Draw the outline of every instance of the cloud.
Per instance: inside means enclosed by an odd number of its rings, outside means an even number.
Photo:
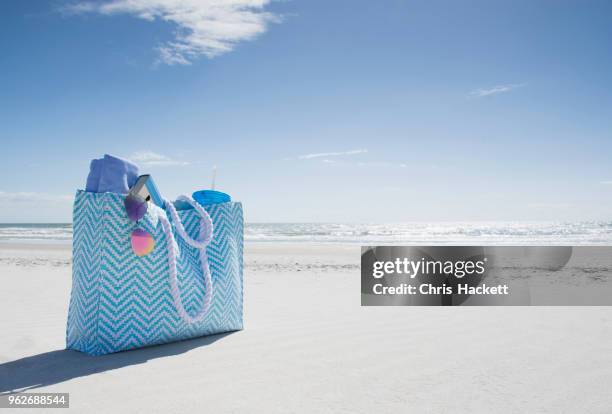
[[[313,153],[300,155],[295,158],[288,157],[288,158],[283,159],[287,161],[296,159],[299,160],[308,160],[315,159],[320,162],[326,164],[347,166],[370,167],[384,167],[403,168],[407,167],[407,164],[384,161],[361,161],[355,162],[344,159],[341,157],[368,153],[368,149],[355,149],[353,150],[335,152]]]
[[[299,155],[296,159],[306,159],[321,158],[325,158],[339,156],[354,155],[367,153],[369,151],[366,149],[356,149],[354,150],[345,151],[339,152],[335,152],[315,153]]]
[[[182,161],[173,159],[164,155],[159,154],[151,151],[142,151],[132,154],[129,158],[130,160],[137,164],[141,166],[155,167],[174,166],[186,166],[191,164],[186,161]]]
[[[251,40],[266,31],[269,24],[280,21],[280,17],[264,10],[271,0],[108,0],[100,2],[83,1],[70,4],[61,10],[67,14],[97,13],[104,15],[126,14],[151,22],[158,20],[175,24],[177,28],[174,32],[174,39],[156,46],[160,62],[170,65],[188,65],[201,56],[212,58],[234,49],[239,42]]]
[[[526,86],[526,83],[516,84],[498,85],[488,89],[478,89],[470,92],[469,95],[471,97],[481,98],[503,93],[509,92],[515,89]]]
[[[397,163],[385,161],[368,161],[364,162],[360,162],[356,164],[359,166],[364,167],[385,167],[402,168],[406,168],[408,164],[402,163]]]
[[[600,184],[607,185],[612,185],[612,180],[603,180],[605,181],[600,181]]]
[[[554,203],[541,202],[537,203],[532,203],[528,205],[529,208],[538,209],[564,209],[572,207],[572,204],[566,203]]]
[[[71,203],[75,197],[71,195],[63,195],[35,192],[8,192],[0,191],[0,204],[27,204],[40,203],[41,208],[43,208],[45,204],[51,203],[56,204]]]
[[[406,168],[407,164],[403,163],[399,163],[386,161],[373,161],[353,162],[342,160],[324,159],[320,161],[327,164],[346,166],[368,167],[381,168]]]

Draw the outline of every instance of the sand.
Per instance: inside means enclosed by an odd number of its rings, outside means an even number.
[[[92,413],[127,412],[285,413],[290,412],[320,413],[477,412],[605,413],[612,405],[609,382],[612,377],[612,307],[360,307],[359,246],[288,244],[247,244],[245,255],[245,331],[98,357],[63,350],[71,277],[69,246],[10,244],[0,244],[0,273],[2,288],[0,295],[0,392],[28,389],[32,392],[70,392],[71,411]]]

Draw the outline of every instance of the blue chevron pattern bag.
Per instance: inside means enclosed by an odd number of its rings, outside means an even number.
[[[218,333],[239,330],[243,327],[243,219],[241,203],[233,202],[209,205],[203,208],[186,197],[182,198],[196,208],[178,211],[168,202],[165,210],[152,205],[137,225],[129,220],[123,204],[124,196],[113,193],[96,193],[77,191],[73,212],[73,278],[66,337],[67,347],[93,355],[98,355]],[[146,256],[136,256],[131,248],[130,234],[137,227],[142,228],[154,237],[156,247]]]

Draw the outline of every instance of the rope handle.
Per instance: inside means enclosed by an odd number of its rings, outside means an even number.
[[[171,225],[165,214],[160,214],[159,216],[166,239],[167,246],[170,278],[169,276],[171,292],[175,306],[180,317],[187,323],[195,323],[203,320],[209,310],[211,304],[213,292],[212,280],[207,257],[206,248],[212,239],[213,231],[213,223],[208,213],[196,202],[192,198],[182,195],[177,198],[177,201],[182,201],[191,205],[201,217],[200,224],[200,230],[198,239],[193,239],[187,234],[174,206],[172,202],[164,199],[164,204],[166,209],[170,214],[180,237],[189,245],[199,250],[199,255],[204,277],[205,291],[204,302],[201,309],[193,316],[189,315],[185,309],[182,302],[181,293],[178,284],[176,264],[176,251],[177,247],[173,234]]]

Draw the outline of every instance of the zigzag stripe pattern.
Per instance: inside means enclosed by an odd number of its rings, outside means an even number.
[[[110,193],[90,193],[78,191],[75,200],[73,214],[73,282],[68,316],[66,340],[67,347],[93,355],[98,355],[218,333],[243,329],[243,221],[242,204],[234,202],[205,206],[214,224],[213,241],[206,247],[214,290],[210,311],[202,321],[191,324],[183,322],[175,308],[170,289],[165,236],[157,214],[166,214],[160,208],[150,208],[145,217],[137,224],[130,221],[125,212],[122,196]],[[190,314],[195,314],[204,301],[204,283],[198,251],[185,243],[181,238],[174,236],[178,247],[177,260],[178,281],[186,311]],[[148,231],[155,238],[155,249],[148,255],[138,258],[131,249],[130,234],[137,227]],[[193,238],[198,237],[200,218],[194,210],[178,211],[186,232]]]

